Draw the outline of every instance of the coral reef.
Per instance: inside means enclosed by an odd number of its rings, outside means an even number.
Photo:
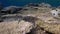
[[[56,10],[60,11],[59,7],[55,8],[53,7],[49,4],[42,3],[40,4],[30,4],[25,6],[21,8],[22,7],[11,6],[4,8],[1,10],[0,11],[1,11],[0,14],[0,34],[60,34],[60,20],[57,16],[57,18],[52,15],[51,11],[54,13],[56,14],[55,10],[56,12]],[[53,8],[55,11],[53,12]],[[59,13],[59,12],[58,11],[58,13]]]

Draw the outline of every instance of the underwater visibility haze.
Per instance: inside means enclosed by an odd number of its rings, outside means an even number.
[[[30,3],[44,3],[42,2],[47,3],[48,3],[55,7],[56,7],[60,5],[60,0],[0,0],[0,4],[1,2],[5,7],[8,6],[12,6],[10,5],[17,6],[23,6]]]

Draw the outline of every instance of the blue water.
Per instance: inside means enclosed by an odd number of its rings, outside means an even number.
[[[48,3],[55,7],[59,6],[60,4],[60,0],[0,0],[0,4],[1,2],[4,6],[4,7],[13,5],[16,6],[23,6],[30,3],[42,3],[43,2]]]

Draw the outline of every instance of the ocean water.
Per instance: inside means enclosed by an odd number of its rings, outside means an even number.
[[[42,2],[47,3],[48,3],[55,7],[60,6],[60,0],[0,0],[0,4],[1,2],[4,6],[5,7],[14,5],[12,6],[23,6],[30,3],[44,3]]]

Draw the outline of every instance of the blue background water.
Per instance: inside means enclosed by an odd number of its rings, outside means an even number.
[[[48,3],[55,7],[59,6],[60,4],[60,0],[0,0],[0,4],[1,2],[5,7],[8,6],[12,5],[19,6],[24,6],[25,4],[34,3],[39,3],[43,2]]]

